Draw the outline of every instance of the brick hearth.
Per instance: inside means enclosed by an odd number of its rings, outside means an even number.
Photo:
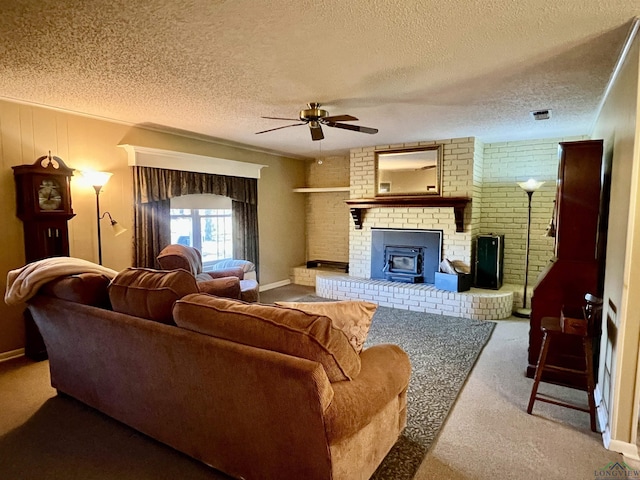
[[[510,317],[515,303],[522,302],[521,285],[505,285],[499,290],[472,289],[466,292],[451,292],[439,289],[427,284],[410,284],[377,280],[370,280],[351,276],[341,273],[317,269],[311,269],[301,266],[293,269],[291,280],[295,284],[315,286],[317,295],[334,300],[365,300],[387,307],[467,318],[478,320],[496,320]]]

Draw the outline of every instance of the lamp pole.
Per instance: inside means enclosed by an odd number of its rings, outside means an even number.
[[[528,194],[528,205],[527,228],[525,252],[524,290],[523,291],[523,301],[522,308],[518,309],[514,312],[514,315],[521,318],[530,318],[531,314],[531,310],[527,308],[527,298],[528,276],[529,264],[530,242],[531,218],[531,206],[533,193],[541,187],[545,183],[530,179],[526,182],[519,182],[518,185]]]
[[[97,228],[97,235],[98,251],[98,255],[99,265],[102,265],[102,256],[101,235],[101,229],[100,220],[101,222],[100,209],[99,196],[102,186],[100,185],[93,185],[96,193],[96,206]]]
[[[525,252],[525,265],[524,282],[523,309],[526,309],[527,303],[527,295],[526,295],[528,283],[529,256],[530,248],[530,240],[531,218],[531,206],[533,191],[527,191],[528,199],[528,209],[527,232]]]
[[[101,220],[99,196],[103,187],[108,181],[113,174],[108,172],[87,171],[83,171],[82,176],[87,185],[92,185],[96,194],[96,207],[97,229],[98,257],[99,264],[102,265],[101,229],[100,220]]]

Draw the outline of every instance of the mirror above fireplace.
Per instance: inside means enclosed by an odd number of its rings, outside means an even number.
[[[376,152],[375,164],[376,180],[376,196],[391,196],[395,195],[408,196],[441,195],[442,146],[437,145],[432,146],[398,150],[389,150]]]

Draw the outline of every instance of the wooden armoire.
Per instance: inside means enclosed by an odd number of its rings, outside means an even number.
[[[527,376],[534,377],[542,341],[540,322],[543,317],[559,317],[563,307],[569,310],[580,309],[584,304],[584,295],[590,293],[602,298],[609,189],[607,179],[609,173],[603,162],[603,140],[590,140],[589,141],[563,142],[559,144],[559,165],[554,223],[556,228],[554,256],[538,278],[532,293]],[[549,354],[548,363],[572,369],[584,368],[584,355],[579,338],[566,340],[561,346],[556,344]],[[555,372],[545,372],[541,380],[582,389],[586,388],[584,377],[568,372]],[[594,368],[597,373],[601,325],[596,325],[594,329]]]

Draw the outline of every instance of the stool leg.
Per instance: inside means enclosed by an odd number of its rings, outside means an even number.
[[[597,433],[596,418],[596,409],[594,396],[595,384],[593,376],[593,362],[592,343],[592,339],[587,337],[583,337],[583,343],[586,359],[587,390],[589,409],[591,430]]]
[[[531,414],[535,400],[536,400],[537,392],[542,375],[550,343],[550,338],[549,333],[545,331],[544,333],[542,346],[539,357],[536,369],[535,377],[531,393],[527,410],[527,414]]]

